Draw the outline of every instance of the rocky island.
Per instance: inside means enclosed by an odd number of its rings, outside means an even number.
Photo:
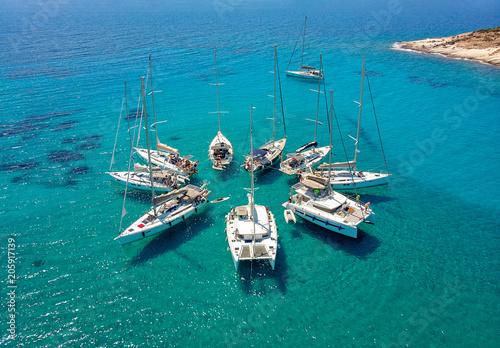
[[[396,49],[407,49],[425,53],[432,53],[445,55],[453,58],[457,58],[477,60],[497,66],[500,66],[500,27],[488,29],[483,29],[454,36],[439,38],[434,38],[416,41],[400,42],[395,43],[393,47]]]

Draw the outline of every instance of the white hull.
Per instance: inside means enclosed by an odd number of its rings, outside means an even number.
[[[263,260],[267,260],[274,271],[276,259],[277,254],[278,240],[277,228],[274,215],[263,206],[258,205],[254,205],[255,231],[253,229],[253,220],[249,219],[250,203],[249,205],[232,209],[230,213],[226,215],[226,228],[227,238],[233,261],[236,270],[238,269],[240,261]],[[237,215],[240,209],[245,209],[247,216]]]
[[[171,198],[156,206],[157,216],[154,215],[154,210],[149,211],[131,225],[117,237],[122,245],[137,241],[151,236],[163,231],[183,221],[194,214],[200,213],[200,209],[208,203],[206,196],[211,192],[197,188],[201,193],[199,199],[193,200],[184,204],[178,202],[179,197],[182,201],[183,193],[190,187],[195,187],[189,184],[187,187],[174,191],[169,194]]]
[[[208,153],[214,169],[219,170],[225,169],[224,165],[225,166],[229,165],[233,159],[234,151],[232,145],[226,137],[219,131],[215,138],[212,141],[209,147]],[[214,152],[217,151],[217,153]]]
[[[155,150],[150,150],[151,163],[163,169],[167,170],[171,170],[182,176],[188,176],[196,173],[197,162],[190,161],[176,155],[168,153],[163,151]],[[139,156],[146,161],[148,161],[148,153],[147,149],[134,148]],[[178,160],[177,164],[171,162]]]
[[[106,174],[109,174],[114,181],[125,186],[132,188],[147,191],[152,191],[150,178],[148,173],[142,172],[130,172],[129,176],[129,172],[110,172]],[[179,187],[179,185],[176,181],[164,183],[153,181],[154,187],[155,192],[160,193],[169,192],[174,189]]]
[[[357,238],[358,225],[364,222],[375,224],[375,215],[370,208],[370,204],[363,205],[350,199],[343,195],[328,188],[327,179],[309,175],[306,179],[301,180],[301,182],[293,186],[297,193],[289,198],[288,201],[282,204],[283,207],[290,210],[298,216],[306,220],[330,231],[353,238]]]
[[[314,80],[318,80],[320,77],[319,73],[317,70],[314,72],[309,71],[305,70],[301,70],[297,71],[285,71],[286,75],[288,76],[300,78],[305,79]]]
[[[326,146],[324,147],[316,148],[311,150],[305,151],[299,154],[303,158],[299,161],[289,158],[281,163],[280,167],[280,171],[290,175],[299,174],[303,172],[314,165],[319,162],[327,155],[330,150],[330,146]]]
[[[332,170],[330,178],[330,182],[334,190],[341,190],[354,189],[354,184],[357,189],[389,184],[388,183],[389,174],[368,172],[355,172],[353,176],[350,171],[345,170],[341,171],[336,170],[334,171]],[[321,177],[328,177],[328,172],[323,170],[320,174]]]
[[[285,147],[287,138],[283,138],[274,142],[274,144],[272,140],[267,143],[258,149],[267,151],[267,154],[262,158],[254,157],[254,162],[253,169],[254,173],[265,169],[273,165],[281,156]],[[252,169],[249,164],[250,160],[250,156],[248,155],[245,160],[245,164],[244,166],[245,170],[249,171],[253,170]]]

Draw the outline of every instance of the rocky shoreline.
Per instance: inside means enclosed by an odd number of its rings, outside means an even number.
[[[495,28],[485,29],[461,34],[454,36],[404,42],[396,42],[392,47],[396,49],[417,51],[418,52],[440,54],[454,58],[468,59],[477,60],[500,67],[500,27]]]

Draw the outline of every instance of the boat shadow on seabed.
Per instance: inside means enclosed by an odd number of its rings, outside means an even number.
[[[206,211],[164,231],[153,237],[149,238],[144,241],[139,241],[131,245],[136,248],[128,252],[135,253],[142,245],[147,244],[131,258],[130,264],[134,267],[140,265],[169,251],[173,251],[183,244],[200,234],[206,227],[214,224],[216,222],[210,213],[211,207],[207,205]],[[130,246],[123,246],[124,249],[130,248]]]
[[[251,262],[241,262],[239,266],[238,272],[241,282],[240,281],[241,290],[247,294],[255,294],[264,295],[269,291],[274,291],[277,289],[281,295],[285,295],[287,291],[288,267],[282,244],[277,254],[276,261],[276,266],[274,272],[271,268],[268,261],[258,260]],[[270,286],[269,279],[274,279],[274,284]]]

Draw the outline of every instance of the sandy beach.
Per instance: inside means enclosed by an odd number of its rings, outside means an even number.
[[[424,53],[431,53],[440,54],[454,58],[470,59],[485,62],[496,66],[500,66],[500,27],[489,29],[483,29],[476,31],[461,34],[454,36],[439,38],[433,38],[421,40],[404,42],[396,42],[393,47],[396,49],[403,49],[412,50]]]

